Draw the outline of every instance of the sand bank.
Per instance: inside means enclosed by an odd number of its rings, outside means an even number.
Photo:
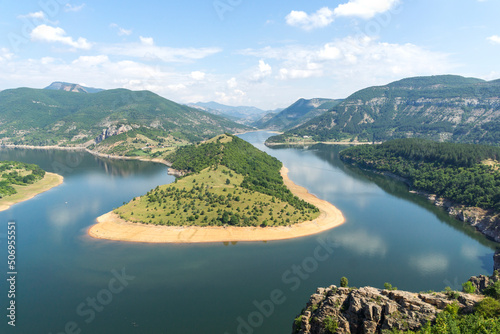
[[[322,200],[311,194],[303,187],[297,185],[288,178],[288,169],[284,166],[281,171],[285,185],[298,197],[314,205],[320,209],[320,216],[312,221],[305,222],[285,227],[179,227],[148,225],[125,221],[113,212],[107,213],[97,218],[97,224],[92,226],[88,231],[89,235],[95,238],[122,241],[158,243],[195,243],[218,242],[247,241],[264,241],[290,239],[319,233],[338,226],[344,223],[345,219],[341,212],[329,202]]]
[[[28,200],[34,197],[39,194],[49,190],[63,183],[63,177],[57,174],[46,172],[44,178],[33,184],[25,186],[14,186],[18,193],[0,199],[0,211],[4,211],[10,208],[14,204]]]

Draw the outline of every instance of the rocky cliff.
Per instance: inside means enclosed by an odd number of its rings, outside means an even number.
[[[468,294],[463,292],[433,293],[415,293],[403,291],[383,290],[371,287],[365,287],[357,289],[340,288],[333,285],[328,288],[319,288],[310,298],[306,307],[294,321],[292,334],[327,334],[331,333],[346,334],[371,334],[380,333],[384,330],[417,330],[430,321],[431,323],[435,320],[437,315],[449,305],[457,302],[462,314],[472,313],[475,304],[483,299],[483,295],[475,294]],[[480,292],[500,279],[500,275],[496,272],[492,277],[482,276],[472,277],[468,280],[476,287],[476,291]]]

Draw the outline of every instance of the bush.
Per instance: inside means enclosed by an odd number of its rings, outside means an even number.
[[[326,317],[323,324],[326,331],[331,334],[335,334],[338,328],[338,323],[332,316],[330,317]]]
[[[346,288],[344,287],[348,287],[348,279],[346,277],[342,277],[340,280],[340,286]]]
[[[497,281],[492,285],[486,288],[483,292],[485,295],[496,299],[500,299],[500,281]]]
[[[494,299],[490,297],[487,297],[475,305],[475,309],[476,313],[485,317],[486,318],[495,318],[500,317],[500,301]]]
[[[463,290],[463,292],[469,293],[471,294],[476,292],[476,287],[471,283],[473,282],[468,281],[462,284]]]
[[[387,282],[385,283],[384,284],[384,289],[389,290],[397,290],[397,287],[393,287],[392,284],[391,284]]]

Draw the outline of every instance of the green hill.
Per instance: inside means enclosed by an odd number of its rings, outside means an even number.
[[[285,142],[294,137],[310,136],[317,141],[359,140],[368,142],[375,141],[384,141],[395,138],[419,137],[442,141],[493,144],[500,142],[500,81],[487,81],[450,75],[439,76],[408,78],[383,86],[370,87],[354,93],[337,106],[327,112],[280,136],[271,137],[268,142]]]
[[[175,143],[197,142],[225,132],[236,132],[248,129],[247,127],[233,122],[222,117],[214,115],[173,102],[148,91],[132,91],[124,89],[107,90],[91,94],[87,94],[57,90],[45,90],[25,88],[0,91],[0,123],[2,127],[0,138],[2,144],[47,145],[100,147],[102,152],[110,148],[106,141],[117,135],[130,132],[128,137],[142,142],[121,151],[125,153],[145,145],[144,141],[153,147],[166,146]],[[112,147],[116,148],[116,140],[113,139]],[[137,138],[137,133],[143,136]]]
[[[314,219],[319,215],[319,210],[312,205],[294,196],[284,184],[280,172],[282,163],[239,138],[231,135],[222,135],[201,144],[182,147],[166,158],[172,162],[172,168],[189,173],[173,184],[160,186],[150,191],[144,196],[135,199],[114,211],[126,220],[151,224],[188,226],[186,225],[207,226],[233,225],[238,226],[282,226]]]

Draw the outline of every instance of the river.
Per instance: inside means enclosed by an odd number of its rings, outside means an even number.
[[[84,152],[0,149],[0,160],[15,160],[37,164],[48,171],[62,174],[65,179],[62,185],[0,213],[0,251],[5,278],[8,270],[6,244],[7,222],[15,220],[17,231],[16,329],[7,326],[8,288],[4,278],[0,286],[0,304],[5,313],[0,329],[1,333],[74,333],[105,334],[152,333],[197,334],[201,333],[228,334],[238,333],[289,334],[295,318],[316,288],[337,284],[342,276],[347,276],[350,286],[382,286],[386,281],[401,289],[414,291],[443,290],[447,285],[457,290],[472,275],[491,274],[495,244],[462,223],[450,218],[443,210],[410,193],[403,183],[346,166],[337,158],[342,146],[319,145],[309,148],[267,148],[262,144],[271,133],[254,131],[240,136],[284,163],[290,169],[289,178],[338,207],[347,219],[344,225],[321,234],[292,240],[251,243],[227,243],[184,245],[126,243],[92,239],[85,234],[97,217],[161,184],[174,182],[164,165],[145,162],[101,159]]]

